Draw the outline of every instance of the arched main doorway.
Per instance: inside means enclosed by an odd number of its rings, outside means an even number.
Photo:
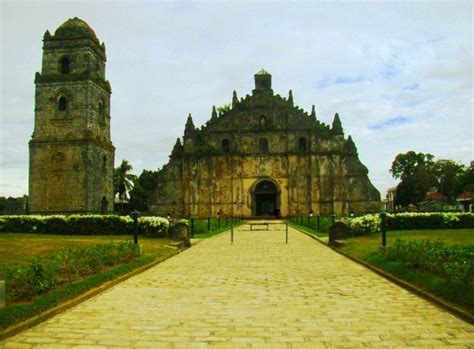
[[[254,195],[254,204],[253,211],[256,216],[274,216],[279,208],[279,192],[277,186],[271,180],[265,180],[260,182],[255,186]]]

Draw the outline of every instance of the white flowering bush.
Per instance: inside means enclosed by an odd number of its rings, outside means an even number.
[[[441,213],[415,213],[407,213],[387,214],[386,226],[387,230],[399,230],[422,229],[447,229],[470,228],[474,228],[474,213],[455,213],[451,212]],[[363,216],[351,219],[346,221],[354,235],[364,235],[381,232],[381,219],[379,214],[369,214]]]
[[[139,228],[142,234],[149,237],[166,237],[168,233],[169,227],[169,222],[167,219],[160,217],[140,217],[138,220]]]
[[[444,212],[425,213],[423,212],[417,213],[413,212],[409,213],[387,214],[387,226],[389,230],[425,229],[474,228],[474,213],[468,213]]]
[[[15,216],[0,216],[0,232],[19,233],[58,234],[73,235],[112,235],[131,234],[133,231],[133,220],[127,216],[105,215],[33,215],[29,216],[25,215],[17,215]],[[169,223],[167,219],[160,217],[140,217],[138,221],[139,231],[142,235],[157,237],[165,237],[168,233]]]
[[[376,233],[381,231],[381,219],[379,215],[373,214],[370,214],[351,219],[347,222],[351,230],[351,233],[355,235],[366,235]]]

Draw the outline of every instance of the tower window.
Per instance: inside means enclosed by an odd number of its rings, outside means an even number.
[[[223,139],[222,142],[222,151],[226,153],[230,152],[230,143],[228,139]]]
[[[261,116],[260,114],[259,120],[260,126],[265,127],[267,124],[267,119],[266,115],[262,114]]]
[[[105,119],[105,108],[104,103],[101,99],[101,101],[99,101],[98,108],[99,117],[101,121],[104,121]]]
[[[53,155],[53,169],[56,170],[62,170],[64,169],[65,161],[65,157],[64,153],[60,152],[58,152]]]
[[[102,167],[103,171],[106,171],[107,167],[107,157],[104,155],[102,158]]]
[[[70,72],[70,61],[68,57],[62,57],[60,61],[60,68],[61,74],[69,74]]]
[[[67,110],[67,101],[66,97],[62,96],[61,96],[58,101],[58,110],[63,112]]]
[[[307,141],[305,137],[300,137],[298,141],[298,148],[299,152],[303,152],[302,153],[307,151]]]
[[[262,153],[267,153],[268,151],[268,142],[266,138],[261,138],[259,141],[259,151]]]

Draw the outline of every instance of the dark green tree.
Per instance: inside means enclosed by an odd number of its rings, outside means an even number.
[[[159,171],[147,170],[143,170],[141,174],[135,180],[133,188],[130,192],[130,203],[133,208],[143,212],[144,211],[148,211],[148,200],[151,195],[158,185]]]
[[[437,181],[433,170],[434,164],[433,160],[434,156],[431,154],[417,153],[413,151],[410,151],[404,154],[398,154],[392,164],[391,171],[393,178],[400,178],[401,181],[397,187],[395,202],[396,205],[406,206],[410,204],[416,204],[423,200],[430,188],[437,187]]]
[[[463,172],[458,178],[457,180],[456,187],[455,191],[457,196],[463,192],[474,192],[474,167],[467,167]]]
[[[433,161],[434,157],[432,154],[417,153],[413,151],[410,151],[404,154],[398,154],[392,164],[390,172],[391,172],[393,177],[403,179],[416,174],[415,173],[417,168],[422,166],[426,168],[431,169],[433,165]]]
[[[437,187],[439,192],[443,194],[451,200],[455,199],[460,193],[458,184],[462,175],[463,175],[465,169],[464,165],[451,160],[439,160],[434,163],[433,169],[438,183]]]
[[[123,203],[126,198],[127,200],[127,193],[131,191],[133,187],[134,179],[137,177],[129,172],[134,168],[127,160],[123,159],[119,167],[114,169],[114,195],[118,195],[118,196],[121,201],[123,208]]]

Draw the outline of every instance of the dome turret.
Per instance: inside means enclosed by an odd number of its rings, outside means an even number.
[[[99,43],[99,41],[93,29],[84,21],[78,17],[74,17],[69,19],[57,28],[54,34],[54,38],[82,38],[86,37],[91,39]]]

